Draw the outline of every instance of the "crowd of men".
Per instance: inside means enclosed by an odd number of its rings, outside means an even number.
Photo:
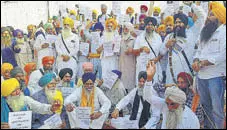
[[[121,25],[117,23],[114,13],[108,14],[106,4],[101,4],[101,12],[99,16],[97,10],[92,11],[92,21],[84,19],[83,15],[80,15],[79,11],[69,10],[67,14],[54,16],[44,24],[27,26],[27,33],[9,26],[1,28],[1,128],[10,128],[9,121],[9,112],[32,111],[32,129],[43,127],[45,120],[58,113],[63,123],[57,127],[62,129],[81,128],[73,118],[76,107],[91,107],[89,128],[96,129],[113,129],[118,127],[111,124],[111,120],[121,117],[127,120],[138,120],[138,129],[154,129],[158,128],[175,129],[196,129],[205,128],[212,129],[216,128],[223,129],[226,125],[224,93],[225,95],[226,59],[226,7],[219,2],[209,2],[207,13],[198,2],[187,1],[174,15],[164,17],[164,12],[158,7],[154,7],[154,1],[149,7],[141,4],[140,13],[135,13],[132,7],[127,7],[126,14],[131,18]],[[111,88],[105,85],[105,80],[109,73],[117,74],[117,79]],[[89,43],[88,55],[84,55],[80,47],[82,43]],[[63,92],[63,88],[72,88],[72,93],[68,96]],[[115,51],[119,38],[120,40],[120,51]],[[74,26],[77,21],[80,25]],[[54,36],[56,41],[51,42]]]

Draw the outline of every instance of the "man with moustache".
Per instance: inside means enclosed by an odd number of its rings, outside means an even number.
[[[195,51],[194,47],[195,47],[196,40],[198,36],[199,35],[194,35],[191,31],[187,30],[186,29],[186,28],[188,24],[188,18],[185,14],[181,13],[178,13],[173,16],[174,18],[174,26],[173,33],[169,34],[165,39],[163,48],[160,54],[164,56],[164,55],[168,53],[168,62],[166,72],[166,84],[169,84],[176,83],[177,74],[181,72],[185,72],[189,73],[193,75],[193,71],[191,67],[191,66],[193,59],[193,55]],[[201,24],[201,22],[205,19],[205,15],[203,10],[201,7],[194,5],[193,3],[192,8],[197,16],[199,16],[198,20],[198,22],[194,24]],[[197,29],[200,30],[201,27]]]
[[[17,30],[14,30],[13,35],[14,33],[15,40],[13,40],[13,44],[14,48],[20,49],[19,50],[19,52],[15,53],[16,60],[19,67],[24,68],[25,64],[32,61],[32,50],[28,42],[25,40],[23,31],[19,29],[15,29]]]
[[[174,17],[172,16],[167,16],[164,20],[164,24],[166,27],[166,33],[167,35],[173,32],[174,24]]]
[[[10,72],[13,68],[13,65],[9,63],[3,63],[1,66],[1,82],[7,79],[10,79],[11,77]]]
[[[186,99],[186,95],[182,90],[175,86],[169,87],[165,90],[165,94],[164,95],[165,99],[159,97],[155,95],[154,94],[151,89],[153,84],[151,82],[153,79],[154,74],[156,71],[156,67],[153,61],[148,63],[147,70],[147,81],[144,90],[144,100],[145,100],[149,103],[155,108],[161,111],[157,111],[162,113],[163,117],[161,128],[162,129],[199,129],[200,127],[199,121],[195,114],[193,112],[189,107],[185,105]],[[153,120],[147,123],[149,124],[153,124]],[[157,115],[159,116],[161,114],[160,113]]]
[[[43,57],[42,61],[43,67],[41,67],[37,70],[33,71],[30,76],[29,82],[28,83],[28,87],[30,91],[31,95],[32,95],[36,92],[37,92],[42,89],[38,84],[39,79],[44,75],[47,73],[52,72],[53,72],[53,65],[55,60],[53,56],[47,56]]]
[[[102,24],[105,28],[105,22],[109,17],[107,14],[107,5],[103,4],[101,4],[101,10],[102,14],[99,15],[97,19],[97,21],[102,23]]]
[[[74,81],[71,80],[73,73],[72,69],[68,68],[65,68],[61,70],[60,69],[59,76],[61,80],[59,84],[60,87],[67,87],[74,88],[75,86],[75,85]]]
[[[205,128],[215,128],[222,129],[224,126],[224,111],[223,113],[224,105],[224,94],[225,86],[223,78],[226,76],[226,9],[223,5],[218,2],[211,2],[209,7],[209,11],[207,19],[205,24],[200,35],[200,41],[198,45],[198,50],[194,58],[195,58],[192,67],[195,72],[198,72],[198,92],[201,99],[201,103],[203,106],[206,114],[205,119]]]
[[[39,113],[42,114],[52,114],[58,110],[59,109],[58,102],[54,102],[52,105],[48,104],[43,104],[37,101],[36,101],[30,97],[23,94],[20,89],[20,85],[17,79],[13,78],[6,80],[1,84],[1,128],[4,129],[9,129],[10,127],[8,123],[9,119],[9,112],[27,111],[30,110],[33,112]]]
[[[74,26],[74,22],[71,18],[67,17],[63,19],[64,29],[62,30],[62,34],[60,34],[58,35],[58,39],[55,44],[56,50],[58,55],[57,57],[56,64],[58,71],[58,73],[61,69],[66,68],[70,68],[74,71],[73,72],[72,80],[75,81],[78,68],[78,59],[79,43],[79,39],[78,35],[75,34],[71,31]]]

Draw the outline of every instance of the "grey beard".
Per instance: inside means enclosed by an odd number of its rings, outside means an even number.
[[[123,33],[122,38],[123,40],[127,40],[129,38],[130,34],[131,33],[124,34],[126,33]]]
[[[139,96],[143,96],[143,87],[139,87],[138,90],[138,94]]]
[[[173,111],[169,111],[167,112],[166,127],[168,129],[176,129],[178,124],[180,123],[182,119],[180,118],[182,118],[183,110],[182,106],[178,106],[180,107],[178,109]]]
[[[147,37],[145,38],[152,39],[154,32],[154,31],[150,32],[146,32],[145,36]]]
[[[62,85],[64,87],[70,87],[70,82],[63,82]]]
[[[7,102],[12,110],[15,112],[22,110],[20,109],[24,107],[25,103],[24,99],[24,95],[22,92],[21,95],[17,96],[9,96],[6,101],[7,101]]]

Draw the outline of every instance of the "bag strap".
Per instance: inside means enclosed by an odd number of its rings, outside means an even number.
[[[195,77],[193,70],[187,57],[185,52],[184,51],[183,49],[182,51],[182,55],[183,55],[186,62],[193,77],[194,75]]]
[[[39,71],[40,71],[43,76],[44,74],[44,73],[42,69],[40,67]]]
[[[150,48],[155,56],[156,58],[157,56],[155,52],[148,41],[146,37],[145,38],[145,39]]]

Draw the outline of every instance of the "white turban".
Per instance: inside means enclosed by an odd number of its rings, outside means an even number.
[[[129,29],[129,32],[132,32],[134,29],[133,25],[129,22],[124,22],[123,25],[124,26],[128,29]]]
[[[107,5],[103,4],[101,4],[101,8],[103,8],[107,9]]]
[[[165,99],[168,98],[174,102],[180,104],[181,105],[185,103],[186,101],[186,94],[181,90],[177,87],[175,86],[171,86],[173,87],[168,87],[165,92]]]
[[[186,5],[184,5],[182,10],[184,14],[188,16],[188,13],[191,12],[191,7],[190,7]]]

